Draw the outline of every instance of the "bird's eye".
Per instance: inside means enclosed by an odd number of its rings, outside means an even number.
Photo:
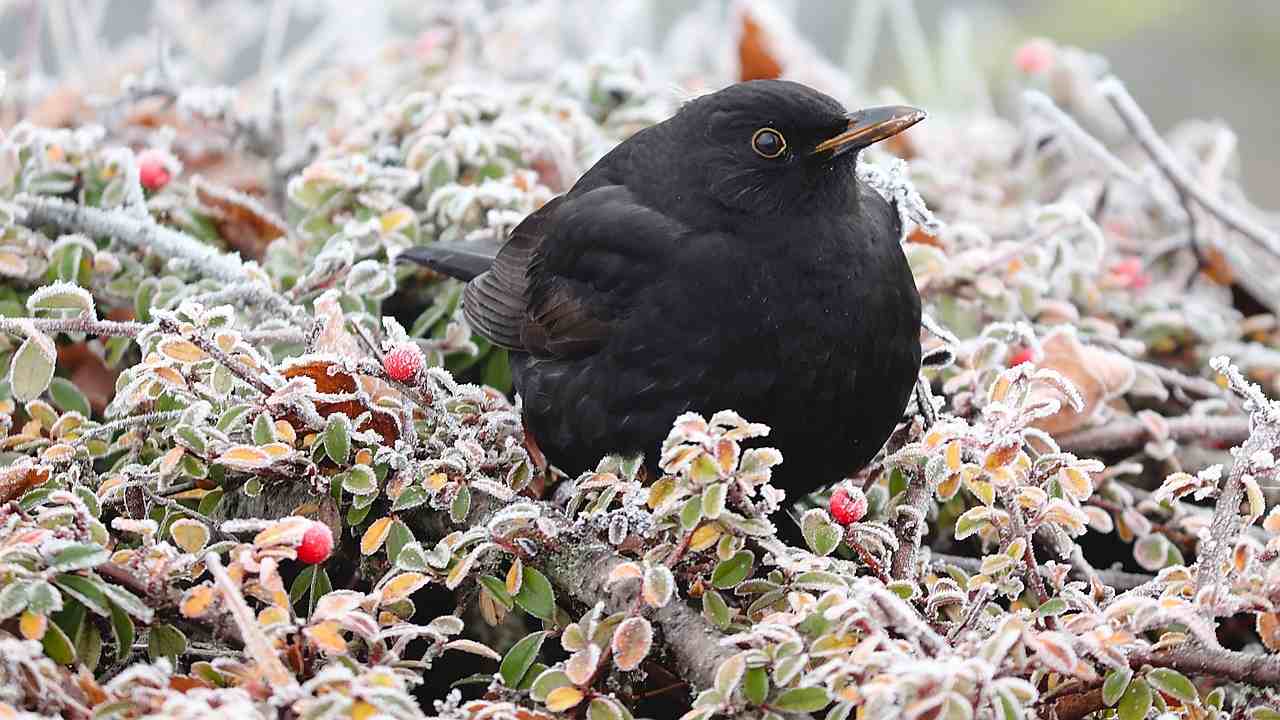
[[[779,132],[771,128],[761,128],[754,133],[752,140],[752,146],[755,152],[764,158],[771,159],[779,157],[786,149],[786,141]]]

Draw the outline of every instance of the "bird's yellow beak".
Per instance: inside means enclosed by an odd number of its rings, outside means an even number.
[[[922,109],[906,106],[882,106],[859,110],[848,115],[849,123],[846,129],[837,135],[818,144],[814,149],[814,154],[828,154],[831,158],[852,150],[858,150],[898,134],[924,119],[927,115]]]

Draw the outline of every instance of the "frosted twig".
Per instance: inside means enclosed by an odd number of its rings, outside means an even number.
[[[1212,521],[1198,548],[1200,556],[1197,561],[1196,584],[1197,594],[1207,586],[1222,583],[1222,568],[1242,526],[1240,507],[1246,495],[1245,476],[1251,473],[1255,455],[1262,454],[1272,458],[1278,443],[1277,436],[1280,431],[1280,404],[1269,400],[1257,385],[1246,380],[1237,368],[1224,356],[1217,356],[1210,361],[1211,366],[1226,377],[1232,390],[1246,399],[1245,407],[1251,412],[1251,426],[1249,436],[1241,446],[1233,451],[1235,461],[1215,505]],[[1210,601],[1216,605],[1216,598]]]
[[[224,366],[239,379],[264,395],[270,395],[275,391],[263,378],[263,374],[254,372],[229,355],[214,343],[198,333],[184,335],[180,330],[176,322],[169,319],[161,319],[159,323],[159,329],[164,332],[188,339],[215,360]]]
[[[167,258],[179,258],[189,260],[193,271],[226,282],[242,282],[255,280],[248,268],[237,256],[222,252],[184,233],[155,224],[153,221],[76,204],[59,198],[22,194],[15,197],[15,203],[27,211],[24,224],[35,229],[43,225],[52,225],[65,232],[77,232],[93,237],[111,237],[140,252],[152,252]]]
[[[1063,130],[1083,149],[1103,165],[1110,173],[1140,187],[1144,183],[1142,177],[1108,150],[1103,143],[1083,128],[1069,115],[1060,109],[1048,95],[1036,90],[1028,90],[1023,93],[1023,99],[1027,107],[1052,121]]]
[[[77,442],[83,442],[92,437],[103,434],[111,435],[115,431],[137,426],[164,424],[180,419],[184,415],[185,410],[174,410],[149,413],[127,417],[86,430],[77,437]]]
[[[289,696],[297,689],[297,680],[288,670],[279,658],[273,644],[259,625],[253,612],[245,601],[240,591],[223,566],[218,553],[210,552],[205,555],[206,567],[214,579],[215,585],[238,628],[244,641],[246,652],[257,665],[268,685],[278,693],[282,690]]]
[[[917,572],[917,560],[921,543],[926,526],[925,521],[926,508],[933,496],[934,488],[924,473],[908,470],[910,479],[904,500],[897,508],[897,514],[892,523],[899,543],[899,549],[892,557],[891,576],[898,580],[914,580]]]
[[[1097,89],[1111,104],[1140,145],[1174,187],[1188,196],[1225,225],[1249,239],[1271,254],[1280,257],[1280,239],[1272,232],[1218,200],[1210,196],[1181,165],[1172,151],[1159,136],[1149,120],[1121,82],[1112,75],[1098,83]]]
[[[1204,398],[1224,397],[1225,393],[1221,387],[1209,380],[1184,374],[1175,369],[1154,363],[1139,362],[1140,366],[1151,373],[1164,384]]]
[[[1127,419],[1118,418],[1102,426],[1074,432],[1056,439],[1063,450],[1078,454],[1102,452],[1137,447],[1150,439],[1150,431],[1142,421],[1135,418]],[[1167,419],[1168,437],[1174,440],[1192,440],[1237,443],[1243,441],[1249,434],[1249,420],[1245,415],[1233,416],[1186,416]]]
[[[33,326],[37,329],[47,333],[81,333],[103,337],[126,337],[135,338],[150,326],[144,323],[133,321],[120,321],[98,320],[82,317],[61,319],[55,318],[0,318],[0,332],[15,335],[25,335],[24,326]]]

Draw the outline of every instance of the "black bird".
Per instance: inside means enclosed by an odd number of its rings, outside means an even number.
[[[924,112],[910,107],[880,107],[849,113],[833,98],[798,83],[763,80],[738,84],[688,102],[672,118],[635,134],[601,159],[572,188],[520,222],[495,257],[471,243],[435,244],[413,249],[399,256],[467,281],[463,309],[474,331],[510,352],[514,385],[522,397],[526,426],[553,464],[572,473],[592,468],[606,453],[642,451],[652,461],[676,416],[689,409],[706,415],[727,407],[773,428],[767,442],[785,455],[776,480],[792,500],[845,477],[871,460],[898,422],[913,390],[921,358],[919,295],[900,244],[901,226],[895,209],[854,175],[859,150],[894,135],[924,118]]]

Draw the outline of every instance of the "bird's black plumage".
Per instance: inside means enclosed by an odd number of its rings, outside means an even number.
[[[832,98],[796,83],[755,80],[692,100],[671,119],[637,133],[605,156],[567,192],[524,219],[484,272],[469,282],[463,311],[476,332],[510,350],[514,384],[522,399],[526,424],[553,463],[571,473],[588,469],[608,453],[642,451],[652,459],[676,416],[687,410],[708,414],[728,407],[773,429],[767,441],[785,454],[778,482],[794,498],[850,474],[871,459],[895,426],[912,391],[920,361],[920,298],[900,245],[900,225],[895,209],[854,175],[857,150],[917,122],[924,115],[909,108],[880,108],[849,114]],[[407,252],[406,257],[468,280],[479,267],[474,250],[436,244]]]

